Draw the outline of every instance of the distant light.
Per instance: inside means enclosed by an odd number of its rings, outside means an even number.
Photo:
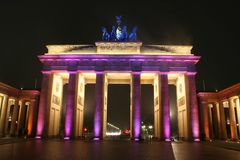
[[[139,141],[139,138],[136,138],[133,140],[138,141]]]
[[[35,138],[37,139],[41,139],[41,136],[36,136]]]
[[[151,125],[147,128],[152,129],[154,127]]]
[[[145,129],[147,127],[144,125],[143,124],[142,129]]]
[[[123,132],[126,134],[129,134],[130,132],[131,131],[127,129]]]
[[[84,132],[87,132],[87,128],[84,128]]]
[[[22,86],[20,89],[23,90]]]
[[[118,132],[106,132],[106,135],[109,136],[117,136],[121,135],[121,130]]]

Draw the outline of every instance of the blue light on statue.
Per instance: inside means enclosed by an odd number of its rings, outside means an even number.
[[[102,40],[105,41],[121,41],[119,42],[128,41],[136,41],[137,39],[137,27],[135,27],[133,28],[131,33],[129,34],[128,35],[127,26],[122,24],[121,16],[116,16],[116,26],[114,25],[113,24],[111,34],[109,34],[106,27],[102,27]]]

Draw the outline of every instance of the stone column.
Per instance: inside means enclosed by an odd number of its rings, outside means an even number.
[[[76,79],[77,73],[75,72],[69,72],[69,78],[68,89],[68,93],[66,103],[66,108],[65,125],[65,138],[69,138],[73,136],[73,122],[74,116],[73,118],[74,112],[76,96],[75,94],[76,92]]]
[[[132,92],[131,90],[132,96],[131,94],[132,102],[132,126],[131,130],[132,134],[132,138],[135,140],[139,140],[139,139],[141,135],[141,85],[140,72],[133,72],[132,75]]]
[[[208,103],[207,102],[203,102],[202,105],[203,109],[202,107],[203,111],[203,127],[206,140],[210,140],[210,136],[209,125],[209,110]]]
[[[31,100],[29,106],[29,111],[28,126],[27,125],[28,132],[28,136],[32,136],[33,134],[34,120],[34,118],[36,114],[34,114],[36,111],[35,106],[36,108],[35,102],[36,104],[36,100]]]
[[[240,134],[240,98],[239,96],[236,100],[236,106],[237,114],[238,118],[237,116],[238,120],[238,127],[237,127],[239,131]],[[239,134],[239,138],[240,140],[240,136]]]
[[[20,114],[18,122],[18,129],[21,128],[23,132],[25,128],[24,127],[25,123],[24,120],[26,116],[25,112],[26,114],[26,104],[25,106],[26,101],[24,100],[22,100],[22,106],[21,104]]]
[[[228,101],[229,107],[230,121],[231,136],[232,141],[233,140],[237,140],[238,139],[237,132],[236,120],[234,107],[233,100],[234,99],[229,99]]]
[[[53,75],[49,72],[43,72],[42,81],[41,90],[39,106],[38,115],[37,125],[36,136],[38,138],[42,137],[47,135],[47,128],[48,128],[46,120],[48,118],[47,114],[49,107],[50,104],[49,99],[51,99],[51,94]]]
[[[94,139],[97,140],[102,139],[103,137],[103,107],[104,89],[104,73],[102,72],[97,72],[96,75],[96,84],[95,88],[96,100],[96,104],[94,116]]]
[[[209,106],[208,104],[208,109],[209,113],[208,111],[209,115],[208,113],[209,119],[209,124],[210,138],[213,139],[214,137],[214,133],[213,122],[213,118],[212,114],[213,116],[212,110],[213,112],[212,105]]]
[[[220,119],[221,132],[220,133],[221,137],[219,138],[223,139],[227,139],[226,123],[225,116],[225,115],[223,103],[224,102],[220,101],[219,104]]]
[[[190,113],[191,127],[192,137],[194,141],[198,141],[199,139],[199,121],[198,106],[196,93],[195,78],[195,74],[188,74],[189,88],[189,95]]]
[[[213,113],[213,118],[212,116],[213,120],[214,126],[213,124],[214,128],[214,137],[215,139],[219,139],[220,138],[219,127],[219,122],[218,113],[218,109],[216,103],[212,103],[213,107],[213,111],[212,109]]]
[[[4,136],[4,130],[6,122],[7,111],[8,107],[8,96],[7,95],[5,96],[4,97],[2,101],[2,112],[0,116],[1,120],[0,118],[0,137]]]
[[[19,100],[17,99],[15,99],[14,108],[12,118],[11,124],[10,133],[11,136],[15,136],[16,130],[16,121],[18,117],[19,108],[18,104],[19,106]]]
[[[161,119],[160,124],[161,122],[161,127],[159,128],[163,128],[159,131],[161,132],[160,137],[160,139],[162,139],[166,141],[170,141],[171,136],[170,123],[170,114],[169,97],[169,92],[168,81],[168,77],[167,73],[160,73],[160,101]]]

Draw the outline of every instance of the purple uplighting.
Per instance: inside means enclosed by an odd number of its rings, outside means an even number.
[[[166,139],[170,139],[170,114],[169,101],[168,92],[169,94],[168,87],[168,75],[165,73],[161,73],[161,91],[162,101],[163,117],[163,121],[164,129],[163,127],[164,131],[163,129],[164,137]]]
[[[36,135],[38,136],[42,136],[43,134],[45,119],[46,111],[47,107],[48,91],[49,87],[47,82],[49,81],[50,73],[48,72],[43,72],[42,87],[40,98],[39,109],[38,114],[37,127],[37,131]]]
[[[133,88],[132,86],[133,90],[132,92],[133,96],[132,95],[133,99],[133,112],[132,110],[133,118],[133,126],[134,130],[133,131],[133,135],[135,139],[140,137],[141,133],[141,109],[140,107],[141,103],[140,98],[141,100],[141,93],[140,76],[140,72],[135,72],[131,75],[133,75]]]
[[[195,142],[199,142],[201,140],[199,138],[195,138],[194,140]]]
[[[189,88],[190,98],[191,113],[192,127],[192,135],[194,139],[195,141],[195,139],[199,139],[199,120],[198,113],[197,98],[196,93],[195,78],[195,74],[189,74],[188,76],[189,82],[189,86],[192,86]]]
[[[94,138],[99,138],[97,139],[101,138],[102,134],[101,136],[102,128],[102,120],[103,112],[102,114],[103,104],[103,80],[104,76],[103,73],[99,72],[97,72],[96,75],[96,93],[95,91],[96,95],[96,105],[94,117]]]
[[[94,117],[94,137],[100,137],[100,128],[101,124],[100,123],[100,119],[99,115],[100,113],[96,111]]]
[[[65,135],[66,137],[70,137],[71,135],[72,126],[73,116],[74,105],[75,95],[75,85],[76,77],[76,73],[70,73],[69,80],[68,89],[68,93],[66,106],[65,129]]]
[[[95,138],[92,140],[97,141],[101,140],[99,139],[101,138]]]
[[[64,140],[70,140],[70,137],[64,137]]]

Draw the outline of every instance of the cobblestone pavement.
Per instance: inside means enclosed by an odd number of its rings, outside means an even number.
[[[166,159],[189,160],[200,160],[223,159],[240,160],[240,151],[234,150],[230,148],[228,149],[217,144],[212,143],[200,142],[183,142],[179,143],[171,142],[143,142],[121,141],[81,141],[77,140],[73,141],[53,140],[21,140],[11,143],[0,143],[0,160],[12,159],[21,160],[33,159],[36,160],[55,160],[53,159],[62,160],[72,160],[74,159],[87,160],[91,159],[96,160],[158,160]],[[237,143],[235,147],[239,147],[240,147]]]

